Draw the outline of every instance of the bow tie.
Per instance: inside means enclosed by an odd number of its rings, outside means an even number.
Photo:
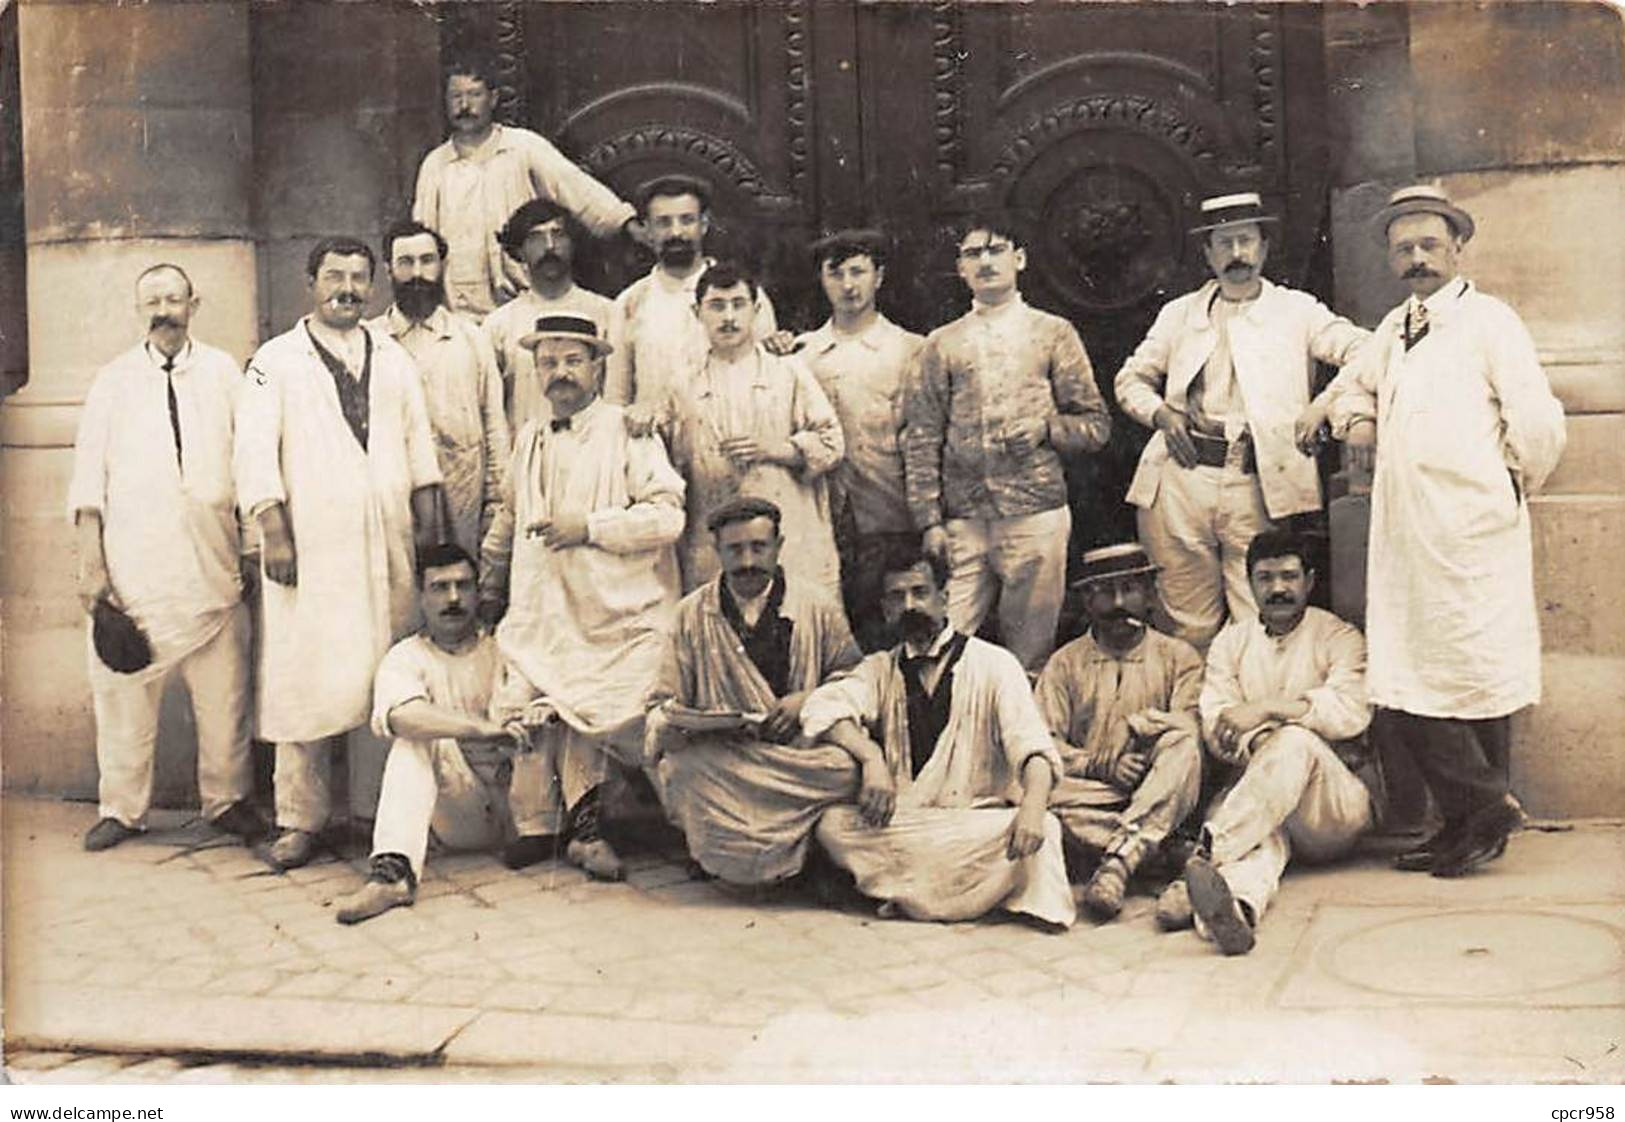
[[[938,661],[941,652],[934,654],[929,653],[917,656],[905,656],[899,661],[902,671],[918,680],[922,677],[924,672]]]
[[[564,418],[552,419],[550,422],[551,431],[555,432],[572,430],[572,419],[568,417]]]

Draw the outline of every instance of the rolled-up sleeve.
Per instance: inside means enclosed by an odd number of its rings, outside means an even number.
[[[414,653],[415,640],[409,639],[392,647],[380,662],[374,678],[371,726],[374,734],[382,738],[393,738],[395,734],[390,722],[391,714],[402,705],[415,700],[431,700],[430,686],[421,663]]]
[[[825,683],[813,691],[806,700],[801,711],[802,733],[810,740],[815,740],[844,719],[866,726],[873,726],[878,719],[882,682],[892,669],[890,652],[878,652],[864,659],[851,673]]]

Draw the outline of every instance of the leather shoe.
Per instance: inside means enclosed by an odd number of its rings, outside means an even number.
[[[1194,857],[1187,865],[1185,877],[1192,907],[1210,937],[1225,955],[1239,955],[1248,953],[1254,947],[1256,940],[1252,925],[1218,869],[1203,857]]]
[[[234,835],[251,845],[265,838],[271,830],[262,817],[248,802],[240,800],[232,804],[223,812],[211,820],[211,825],[218,830]]]
[[[1430,871],[1435,877],[1450,878],[1462,876],[1504,854],[1509,834],[1520,825],[1522,816],[1518,806],[1510,800],[1504,799],[1471,814],[1464,822],[1457,840],[1439,852]]]
[[[1393,860],[1393,866],[1397,871],[1414,872],[1427,872],[1431,870],[1439,853],[1450,846],[1452,839],[1452,830],[1442,829],[1426,839],[1396,855]]]
[[[268,846],[258,847],[262,858],[279,873],[307,865],[315,854],[318,840],[316,833],[295,829],[287,829]]]
[[[1185,880],[1181,877],[1169,883],[1158,898],[1155,915],[1156,921],[1161,930],[1170,932],[1192,928],[1195,921],[1188,889]]]
[[[1091,915],[1102,921],[1114,919],[1121,911],[1124,901],[1130,873],[1125,863],[1120,857],[1113,856],[1103,859],[1085,887],[1082,896],[1082,902]]]
[[[504,845],[501,855],[502,864],[511,869],[518,870],[555,858],[557,854],[557,839],[555,835],[523,835]]]
[[[95,852],[109,849],[139,834],[139,830],[126,826],[115,818],[103,817],[86,833],[82,844],[86,851]]]
[[[620,859],[611,846],[601,838],[585,839],[576,838],[570,841],[566,848],[566,857],[569,862],[578,866],[595,879],[610,881],[621,881],[624,876],[624,867]]]
[[[415,893],[407,880],[389,881],[370,878],[358,891],[337,902],[339,906],[335,916],[338,923],[348,925],[359,923],[396,907],[409,906],[414,903]]]

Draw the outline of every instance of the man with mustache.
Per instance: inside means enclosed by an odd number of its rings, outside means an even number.
[[[524,267],[530,286],[487,317],[480,327],[494,349],[504,385],[504,397],[511,428],[515,431],[531,420],[547,420],[549,408],[543,387],[537,382],[532,352],[520,343],[539,319],[561,313],[585,316],[597,324],[601,335],[607,332],[612,304],[609,298],[575,284],[572,270],[576,247],[584,236],[580,225],[565,209],[549,199],[532,199],[515,210],[497,236],[506,254]]]
[[[869,608],[878,598],[876,562],[886,548],[911,532],[900,440],[904,381],[925,339],[894,324],[876,307],[876,295],[884,282],[887,241],[878,230],[843,230],[813,243],[812,254],[832,315],[818,330],[801,336],[796,345],[837,412],[846,444],[846,455],[831,475],[831,504],[841,568],[843,602],[864,650],[874,651],[888,642],[881,621]]]
[[[779,356],[758,341],[751,326],[759,305],[756,281],[731,261],[710,266],[695,283],[695,317],[709,345],[699,366],[667,392],[662,429],[674,463],[687,479],[689,522],[678,548],[684,589],[687,593],[714,579],[720,568],[714,541],[703,528],[708,512],[741,494],[768,499],[784,511],[785,567],[792,582],[812,588],[838,589],[840,571],[831,522],[826,478],[845,453],[844,439],[836,415],[815,378],[797,355]]]
[[[1147,335],[1115,377],[1115,394],[1125,413],[1154,432],[1143,451],[1126,499],[1138,508],[1139,538],[1160,570],[1160,594],[1179,636],[1204,651],[1226,618],[1251,618],[1255,610],[1243,562],[1249,540],[1275,522],[1320,509],[1322,501],[1316,462],[1298,447],[1297,421],[1309,406],[1314,360],[1343,365],[1368,335],[1308,294],[1269,282],[1262,273],[1270,246],[1264,228],[1275,221],[1253,191],[1204,199],[1194,233],[1204,237],[1204,254],[1215,279],[1163,306]]]
[[[187,274],[179,266],[159,263],[137,277],[135,307],[145,338],[95,373],[79,422],[66,508],[78,535],[80,601],[88,614],[104,602],[121,608],[147,636],[153,657],[144,669],[122,674],[103,664],[87,634],[88,670],[97,729],[99,819],[83,838],[86,850],[105,850],[142,832],[151,800],[160,705],[166,684],[178,672],[186,681],[197,726],[198,784],[203,814],[216,828],[253,842],[267,829],[249,801],[252,791],[248,703],[249,623],[231,467],[235,404],[242,377],[231,356],[190,336],[189,325],[200,304]]]
[[[387,231],[382,243],[392,282],[395,302],[369,326],[387,333],[405,348],[417,365],[443,478],[443,493],[448,509],[441,514],[454,540],[467,551],[477,551],[499,497],[501,476],[510,452],[509,431],[502,403],[502,384],[491,347],[478,328],[450,312],[444,301],[443,273],[447,246],[438,233],[413,220],[398,222]]]
[[[276,819],[282,832],[265,855],[274,868],[287,869],[309,863],[331,811],[328,741],[368,722],[373,672],[388,647],[416,627],[415,555],[440,538],[441,475],[418,369],[408,353],[385,332],[361,323],[375,272],[375,255],[366,243],[347,236],[319,240],[306,261],[312,313],[260,347],[250,361],[238,409],[234,462],[239,506],[260,533],[265,577],[258,683],[258,735],[276,744]]]
[[[477,321],[524,288],[525,278],[518,263],[504,254],[496,234],[515,209],[532,198],[547,198],[561,205],[598,236],[610,238],[623,230],[640,237],[632,207],[561,153],[551,142],[529,129],[495,123],[499,86],[487,59],[456,59],[444,68],[445,108],[451,136],[425,156],[417,175],[412,217],[443,234],[449,245],[446,273],[451,308]]]
[[[1001,640],[1035,676],[1053,649],[1064,593],[1067,546],[1071,528],[1064,462],[1105,447],[1112,423],[1077,330],[1063,318],[1026,306],[1017,283],[1027,261],[1020,233],[1011,215],[982,215],[969,220],[957,245],[958,274],[972,295],[972,310],[928,336],[905,394],[903,448],[908,499],[913,525],[924,534],[924,547],[950,565],[948,604],[956,628],[974,634],[996,603]]]
[[[1129,881],[1141,864],[1195,808],[1200,794],[1202,771],[1197,707],[1203,678],[1202,658],[1190,645],[1146,626],[1155,604],[1155,569],[1140,544],[1126,543],[1085,552],[1080,581],[1090,631],[1055,651],[1037,681],[1035,693],[1065,767],[1049,799],[1070,840],[1097,860],[1083,892],[1083,905],[1098,919],[1109,920],[1120,913]]]
[[[880,609],[899,640],[896,647],[869,655],[851,674],[834,678],[813,692],[801,709],[802,734],[809,740],[835,744],[858,761],[861,781],[856,806],[833,807],[820,819],[816,837],[836,864],[852,872],[862,893],[882,901],[881,914],[944,921],[972,919],[998,907],[1030,918],[1049,931],[1063,930],[1075,921],[1076,910],[1065,870],[1060,823],[1047,809],[1048,797],[1064,766],[1035,702],[1024,668],[1010,652],[957,630],[950,621],[947,596],[948,572],[940,556],[916,546],[893,550],[882,562]]]
[[[779,565],[781,512],[775,504],[759,498],[738,498],[714,510],[707,521],[723,568],[721,577],[696,589],[680,602],[671,648],[651,695],[645,758],[657,771],[662,798],[671,819],[684,832],[691,857],[709,874],[737,884],[771,884],[801,870],[818,816],[831,805],[851,799],[859,784],[853,760],[837,746],[813,746],[800,736],[800,714],[808,693],[833,675],[850,669],[861,659],[842,610],[829,591],[792,580]],[[733,728],[710,731],[685,726],[683,717],[697,710],[746,714]]]
[[[705,360],[708,337],[694,316],[696,283],[714,261],[702,252],[710,224],[711,188],[704,182],[691,176],[669,175],[651,181],[639,189],[639,209],[648,243],[654,247],[658,258],[650,273],[631,284],[615,298],[608,336],[614,349],[606,367],[604,395],[607,401],[635,406],[631,413],[636,428],[645,428],[663,417],[669,392],[684,385]],[[758,290],[745,325],[753,341],[765,341],[777,332],[776,314],[766,292]]]
[[[541,761],[529,748],[528,731],[517,722],[504,726],[487,715],[499,676],[502,661],[494,638],[480,629],[476,616],[477,580],[475,561],[457,543],[431,545],[416,559],[423,629],[393,646],[379,663],[373,687],[372,726],[377,735],[392,738],[377,807],[368,879],[356,892],[335,902],[335,919],[349,925],[414,902],[431,835],[444,850],[490,849],[506,841],[519,847],[541,808],[525,802],[547,788],[527,776]]]
[[[522,341],[535,351],[535,367],[550,404],[550,419],[528,421],[516,439],[504,500],[482,547],[481,615],[502,620],[495,635],[504,661],[504,676],[491,705],[494,718],[526,724],[541,762],[533,776],[542,788],[525,794],[543,808],[533,819],[539,832],[522,840],[506,857],[514,868],[546,859],[563,838],[566,858],[598,879],[620,880],[623,864],[599,828],[611,758],[641,764],[645,698],[663,663],[678,595],[677,565],[671,546],[682,533],[684,482],[672,467],[658,438],[630,436],[620,408],[599,398],[607,344],[590,318],[565,314],[541,318]]]
[[[1474,220],[1438,187],[1419,185],[1397,190],[1373,222],[1387,249],[1389,266],[1412,293],[1378,325],[1372,343],[1333,385],[1332,429],[1364,467],[1375,457],[1366,618],[1373,657],[1370,679],[1379,735],[1409,748],[1444,820],[1441,832],[1396,859],[1400,869],[1457,877],[1500,855],[1521,814],[1508,792],[1509,716],[1540,699],[1541,668],[1528,501],[1555,468],[1565,443],[1564,412],[1541,368],[1530,334],[1514,311],[1458,274],[1460,252],[1474,234]]]
[[[1360,632],[1328,612],[1307,605],[1315,577],[1303,541],[1290,533],[1266,530],[1249,543],[1246,562],[1259,615],[1231,620],[1211,644],[1199,704],[1205,744],[1216,759],[1243,769],[1239,778],[1217,799],[1205,818],[1195,855],[1158,902],[1157,921],[1166,931],[1192,926],[1227,955],[1247,954],[1256,942],[1255,931],[1290,859],[1323,862],[1345,855],[1373,822],[1370,793],[1339,749],[1365,731],[1371,720],[1365,685],[1366,647]]]

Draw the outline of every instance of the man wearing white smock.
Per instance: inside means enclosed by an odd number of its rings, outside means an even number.
[[[703,364],[708,346],[706,334],[694,317],[696,286],[701,275],[715,263],[703,253],[704,240],[710,228],[710,186],[694,177],[675,175],[655,179],[639,189],[640,207],[646,238],[658,256],[649,274],[628,285],[614,300],[608,339],[614,349],[606,361],[604,396],[610,402],[633,406],[634,428],[659,416],[670,389],[681,386]],[[766,291],[758,290],[746,324],[753,339],[765,341],[777,331],[776,314]]]
[[[487,618],[502,617],[496,636],[506,666],[491,714],[501,720],[521,719],[533,730],[535,749],[542,759],[546,832],[566,840],[566,858],[600,879],[620,879],[621,861],[598,830],[603,785],[610,775],[610,757],[641,763],[644,703],[667,650],[679,586],[672,546],[683,529],[683,481],[671,465],[657,436],[631,437],[620,408],[599,398],[605,344],[592,320],[562,314],[541,319],[527,339],[551,407],[551,420],[528,422],[517,438],[505,500],[482,548],[482,598]],[[547,857],[550,839],[536,839],[533,861]]]
[[[1270,248],[1264,225],[1275,222],[1255,192],[1212,197],[1201,202],[1201,223],[1191,232],[1204,237],[1204,254],[1215,279],[1165,305],[1145,337],[1115,377],[1115,394],[1125,413],[1152,431],[1126,497],[1138,511],[1139,538],[1158,566],[1161,598],[1181,638],[1204,650],[1226,618],[1249,618],[1256,613],[1245,569],[1246,547],[1255,534],[1290,516],[1320,510],[1322,502],[1316,461],[1297,447],[1295,424],[1309,405],[1315,360],[1342,366],[1368,335],[1306,293],[1271,283],[1261,273]]]
[[[816,689],[801,709],[804,737],[843,747],[860,765],[861,785],[856,806],[838,806],[824,813],[815,836],[835,863],[851,871],[861,892],[882,902],[881,912],[928,920],[969,920],[997,908],[1030,917],[1051,931],[1072,925],[1077,913],[1064,866],[1060,823],[1045,805],[1063,766],[1020,663],[1008,650],[956,631],[947,617],[946,567],[938,555],[898,548],[883,563],[881,609],[901,640],[896,647],[869,655],[855,670]]]
[[[837,416],[817,381],[799,357],[774,355],[755,338],[749,326],[757,290],[755,281],[732,263],[721,262],[707,270],[696,286],[696,313],[710,347],[685,386],[672,388],[663,428],[674,463],[688,481],[688,524],[678,548],[685,593],[715,578],[720,571],[715,544],[705,527],[710,511],[739,496],[767,498],[782,510],[785,541],[782,563],[789,579],[804,587],[839,590],[840,568],[831,519],[827,477],[844,456],[845,444]]]
[[[275,867],[289,868],[308,863],[331,809],[328,739],[368,723],[373,672],[385,650],[416,626],[415,553],[438,534],[441,476],[418,370],[407,352],[386,333],[362,325],[361,314],[373,282],[375,259],[370,246],[341,236],[318,241],[306,263],[313,310],[292,328],[261,346],[250,361],[238,409],[235,462],[239,506],[260,531],[265,577],[258,685],[258,735],[276,743],[276,821],[283,832],[266,855]]]
[[[1540,700],[1541,672],[1538,615],[1533,586],[1529,496],[1538,492],[1557,463],[1565,443],[1564,413],[1538,361],[1534,343],[1515,311],[1458,275],[1458,255],[1475,230],[1472,218],[1437,188],[1424,185],[1398,190],[1374,222],[1388,249],[1390,270],[1410,288],[1412,296],[1382,319],[1367,350],[1333,384],[1333,433],[1346,441],[1356,462],[1366,464],[1375,453],[1366,619],[1372,655],[1370,685],[1379,733],[1409,748],[1444,818],[1440,833],[1396,859],[1401,868],[1456,877],[1499,855],[1521,816],[1507,789],[1509,715]]]
[[[491,348],[479,329],[446,308],[443,278],[446,244],[437,232],[408,219],[387,230],[382,244],[394,294],[393,304],[370,326],[391,336],[406,349],[417,365],[443,479],[443,494],[448,508],[442,514],[452,538],[469,553],[476,552],[500,494],[500,480],[510,452],[510,437],[502,400],[502,383]]]
[[[562,205],[598,236],[611,237],[624,229],[636,233],[634,209],[560,152],[550,141],[528,129],[494,122],[498,83],[485,60],[456,60],[445,68],[445,107],[451,136],[424,157],[417,176],[412,217],[441,232],[448,242],[447,287],[451,308],[477,321],[515,295],[526,283],[522,270],[498,245],[497,232],[515,209],[527,200],[544,196]]]
[[[152,650],[151,664],[132,673],[117,673],[102,662],[87,634],[88,668],[96,723],[100,818],[83,839],[86,850],[104,850],[140,832],[151,803],[160,702],[167,682],[177,671],[187,683],[198,732],[198,783],[203,815],[219,828],[254,841],[266,827],[248,801],[252,792],[248,702],[249,621],[240,572],[240,541],[231,466],[233,414],[242,374],[230,355],[190,337],[189,324],[199,302],[184,271],[166,263],[146,269],[136,282],[136,311],[146,329],[145,337],[96,373],[80,418],[67,506],[77,528],[80,560],[79,592],[87,613],[103,601],[117,605],[145,632]]]

